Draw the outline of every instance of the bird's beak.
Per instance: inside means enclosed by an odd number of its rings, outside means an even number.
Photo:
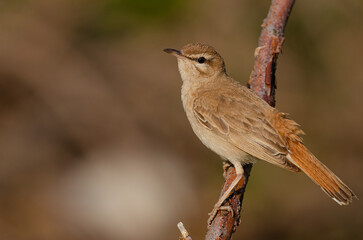
[[[167,48],[168,49],[164,49],[163,51],[170,54],[174,55],[176,57],[181,58],[185,58],[185,57],[179,50]]]

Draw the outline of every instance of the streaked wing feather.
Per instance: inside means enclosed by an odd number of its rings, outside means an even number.
[[[255,157],[269,162],[284,168],[294,171],[300,171],[297,167],[287,160],[286,156],[288,151],[285,143],[265,116],[265,114],[258,105],[254,105],[253,101],[245,100],[231,96],[227,93],[223,94],[214,94],[210,92],[206,92],[195,99],[193,103],[193,110],[195,115],[203,125],[212,131],[227,138],[230,142],[243,151]]]

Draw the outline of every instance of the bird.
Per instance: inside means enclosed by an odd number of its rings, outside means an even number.
[[[236,171],[236,177],[226,191],[219,199],[214,207],[215,210],[219,209],[232,192],[234,188],[243,176],[243,165],[261,160],[268,162],[293,172],[303,172],[329,196],[340,205],[347,205],[352,202],[352,198],[358,198],[348,186],[312,154],[304,144],[301,136],[305,134],[296,122],[290,119],[287,114],[272,107],[248,88],[236,81],[227,74],[224,59],[212,46],[201,43],[190,43],[178,50],[169,48],[163,50],[168,53],[177,57],[178,68],[182,79],[181,98],[184,109],[193,131],[203,144],[217,154],[223,159],[232,163]]]

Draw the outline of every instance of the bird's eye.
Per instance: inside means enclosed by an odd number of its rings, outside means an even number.
[[[198,63],[203,63],[207,60],[203,57],[200,57],[197,59]]]

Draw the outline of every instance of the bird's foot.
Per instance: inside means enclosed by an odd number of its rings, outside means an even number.
[[[232,213],[232,217],[234,216],[234,212],[231,206],[215,206],[213,210],[207,215],[209,215],[208,224],[208,228],[210,227],[218,212],[219,211],[225,211],[230,212]]]

